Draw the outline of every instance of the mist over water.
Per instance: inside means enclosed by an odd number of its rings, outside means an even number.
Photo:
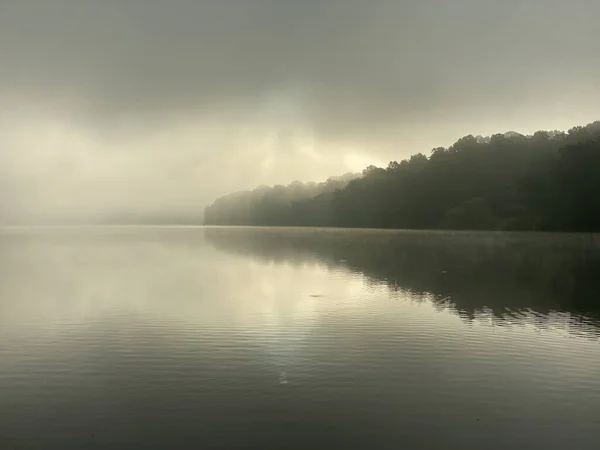
[[[600,61],[598,55],[600,3],[596,0],[425,0],[126,0],[0,0],[0,450],[275,449],[600,449],[600,237],[569,232],[600,231]],[[374,229],[523,230],[529,233],[380,231]]]
[[[596,236],[522,233],[462,233],[303,229],[145,227],[80,228],[3,230],[0,234],[0,442],[2,448],[80,449],[195,448],[403,448],[499,448],[596,449],[600,444],[596,419],[600,411],[600,313],[594,301],[599,281],[600,248]]]

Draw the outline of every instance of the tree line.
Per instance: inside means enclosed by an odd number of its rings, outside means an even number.
[[[205,210],[205,225],[313,226],[420,229],[600,231],[600,120],[584,126],[578,126],[566,131],[540,131],[528,136],[512,132],[485,137],[468,135],[447,148],[441,147],[433,149],[428,157],[420,152],[400,162],[391,161],[386,168],[368,166],[360,175],[348,174],[319,184],[294,182],[288,186],[263,187],[219,198]]]

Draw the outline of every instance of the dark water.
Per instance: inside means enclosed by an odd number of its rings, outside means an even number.
[[[587,235],[524,234],[198,228],[101,228],[61,230],[5,230],[0,233],[0,450],[9,449],[422,449],[600,449],[600,238]]]

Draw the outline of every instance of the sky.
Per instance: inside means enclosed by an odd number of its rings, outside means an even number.
[[[258,185],[321,180],[372,164],[380,165],[440,146],[447,146],[466,134],[485,135],[512,130],[527,133],[542,129],[566,129],[600,119],[599,1],[591,0],[169,0],[0,0],[0,220],[28,222],[51,217],[82,217],[94,220],[130,212],[155,215],[198,214],[217,196]]]

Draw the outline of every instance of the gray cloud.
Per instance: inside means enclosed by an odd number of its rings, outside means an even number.
[[[600,4],[594,0],[455,0],[394,1],[390,0],[171,0],[1,0],[0,5],[0,127],[3,156],[2,181],[15,194],[7,200],[17,210],[70,209],[109,210],[113,208],[195,208],[223,192],[260,183],[285,182],[295,178],[316,179],[347,170],[349,158],[383,161],[448,143],[462,134],[563,127],[598,118],[600,100],[600,63],[596,55],[600,32],[594,21],[600,15]]]

